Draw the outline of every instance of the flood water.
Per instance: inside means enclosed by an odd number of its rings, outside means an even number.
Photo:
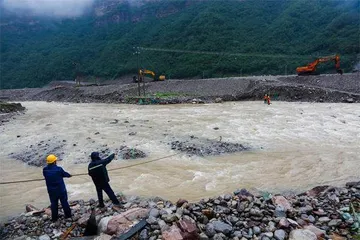
[[[105,143],[110,150],[123,145],[139,148],[148,154],[147,159],[135,160],[115,160],[107,167],[109,169],[158,158],[177,153],[167,144],[175,139],[183,140],[193,135],[200,138],[217,140],[238,143],[251,147],[250,151],[235,154],[212,157],[190,157],[183,153],[159,161],[111,172],[109,174],[114,191],[131,195],[150,196],[160,196],[174,201],[181,197],[193,201],[229,192],[239,188],[255,189],[264,191],[279,192],[289,191],[300,192],[321,184],[341,185],[348,181],[360,179],[360,104],[302,103],[274,102],[270,107],[257,100],[257,102],[229,102],[221,104],[189,105],[167,105],[149,106],[106,104],[87,104],[32,102],[21,103],[28,109],[26,113],[0,127],[0,182],[7,181],[38,178],[42,178],[42,168],[30,167],[17,160],[10,159],[9,154],[22,152],[30,145],[53,138],[66,141],[64,149],[65,155],[59,165],[72,174],[87,172],[87,163],[75,164],[79,159],[85,162],[89,160],[89,155],[92,151],[101,150]],[[0,206],[1,222],[9,217],[24,211],[24,206],[29,203],[41,208],[50,205],[44,181],[7,185],[0,185]],[[96,198],[96,191],[89,176],[76,176],[65,180],[70,200]],[[136,136],[129,136],[129,132],[136,132]]]

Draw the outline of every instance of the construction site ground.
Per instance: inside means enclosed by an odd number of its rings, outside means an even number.
[[[338,75],[340,74],[331,74],[308,76],[285,75],[279,76],[262,76],[240,77],[184,80],[178,80],[172,79],[159,82],[151,82],[149,78],[141,86],[145,85],[145,94],[146,98],[152,98],[160,100],[156,103],[183,103],[194,102],[194,98],[198,102],[214,102],[220,98],[224,101],[255,100],[259,100],[263,98],[264,94],[270,94],[274,100],[287,101],[322,102],[360,102],[360,72]],[[132,100],[137,98],[138,94],[138,83],[128,83],[132,80],[126,79],[120,79],[119,81],[108,84],[103,83],[98,85],[82,83],[82,86],[76,86],[74,82],[53,82],[47,86],[42,88],[32,88],[5,90],[0,90],[0,100],[5,101],[48,101],[71,102],[128,103],[133,103]],[[142,87],[141,91],[142,97],[144,92]]]

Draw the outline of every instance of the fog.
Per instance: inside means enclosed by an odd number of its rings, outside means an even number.
[[[89,7],[91,7],[95,0],[3,0],[3,7],[8,10],[12,12],[29,12],[35,15],[42,16],[65,17],[74,17],[82,15]]]

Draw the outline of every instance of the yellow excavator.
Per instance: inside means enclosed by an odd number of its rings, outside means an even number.
[[[317,58],[316,60],[308,64],[307,66],[297,67],[296,72],[297,70],[298,75],[308,75],[317,74],[316,72],[316,68],[319,63],[321,63],[330,61],[334,61],[336,70],[338,74],[343,74],[343,72],[341,68],[340,67],[340,56],[336,54],[336,55],[329,56]]]
[[[139,77],[140,77],[139,81],[142,82],[144,79],[145,75],[151,75],[153,79],[153,81],[164,81],[166,79],[165,76],[166,75],[161,75],[157,77],[155,73],[152,71],[145,69],[140,69],[139,72]],[[138,82],[138,80],[134,75],[133,80],[134,78],[134,82]]]

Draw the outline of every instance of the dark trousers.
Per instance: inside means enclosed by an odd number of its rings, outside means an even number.
[[[59,200],[60,200],[65,216],[65,218],[67,218],[71,217],[71,210],[68,201],[67,193],[66,191],[61,193],[55,192],[49,192],[49,195],[51,203],[52,220],[55,221],[58,219],[58,204]]]
[[[109,184],[110,183],[106,183],[99,185],[95,185],[96,187],[99,203],[100,206],[104,205],[103,196],[103,195],[102,191],[106,191],[105,192],[113,203],[114,204],[120,204],[119,200],[116,197],[114,193]]]

